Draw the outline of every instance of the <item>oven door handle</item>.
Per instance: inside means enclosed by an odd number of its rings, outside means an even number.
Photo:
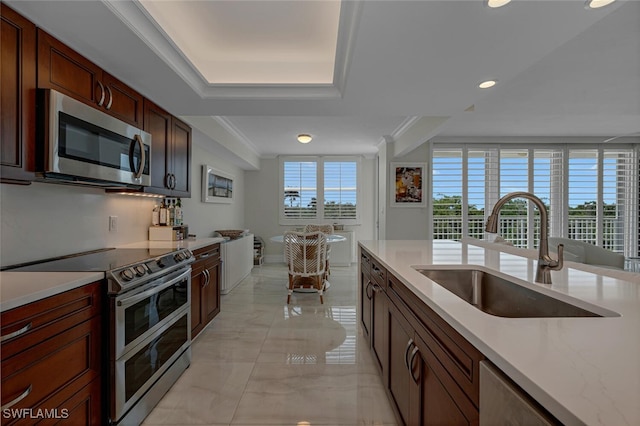
[[[150,289],[131,297],[117,301],[117,306],[124,307],[132,305],[140,301],[145,299],[150,296],[159,292],[190,276],[191,272],[191,267],[188,270],[171,280],[156,287]]]

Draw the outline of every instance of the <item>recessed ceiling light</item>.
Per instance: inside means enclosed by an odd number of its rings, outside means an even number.
[[[616,0],[587,0],[585,6],[588,9],[596,9],[601,8],[610,4],[614,2]]]
[[[301,143],[305,144],[310,142],[312,140],[312,136],[308,134],[300,134],[297,136],[297,140]]]
[[[512,1],[510,0],[486,0],[486,5],[491,8],[498,8],[504,6]]]
[[[479,84],[478,87],[482,89],[490,88],[496,85],[497,81],[493,80],[488,80]]]

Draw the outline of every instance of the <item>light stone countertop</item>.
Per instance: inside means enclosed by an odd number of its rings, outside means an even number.
[[[0,276],[0,313],[38,300],[40,300],[105,278],[105,274],[101,272],[41,272],[1,271]],[[167,241],[144,241],[118,246],[118,248],[180,249],[185,248],[193,250],[213,244],[223,242],[225,238],[202,238],[195,240]]]
[[[597,274],[568,267],[552,272],[552,286],[534,283],[537,260],[471,244],[440,240],[384,240],[358,242],[384,266],[478,349],[564,424],[615,425],[640,425],[640,283]],[[418,272],[414,267],[423,265],[476,265],[483,269],[497,271],[496,275],[515,277],[514,281],[542,292],[601,313],[614,312],[621,316],[597,318],[505,318],[489,315],[475,308]]]
[[[2,271],[0,274],[0,313],[38,300],[39,300],[88,284],[104,279],[105,275],[103,272],[20,272]]]

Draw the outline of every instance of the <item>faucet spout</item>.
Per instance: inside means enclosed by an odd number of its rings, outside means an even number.
[[[539,283],[548,284],[552,284],[550,270],[560,270],[563,266],[563,244],[558,245],[558,259],[555,260],[550,257],[548,247],[548,213],[546,207],[540,198],[528,192],[512,192],[504,196],[497,201],[488,219],[485,227],[485,231],[491,233],[497,233],[499,217],[499,213],[506,203],[515,198],[523,198],[532,201],[539,211],[541,223],[538,262],[535,281]]]

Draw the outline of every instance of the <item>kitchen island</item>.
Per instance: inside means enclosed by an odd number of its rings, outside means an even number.
[[[640,285],[636,282],[566,267],[552,273],[553,285],[533,283],[537,261],[486,247],[450,241],[399,240],[395,241],[360,241],[360,246],[378,263],[436,313],[535,400],[564,424],[617,425],[640,425]],[[473,265],[547,294],[606,316],[589,318],[502,318],[482,312],[415,270],[434,265],[446,265],[456,268]]]

